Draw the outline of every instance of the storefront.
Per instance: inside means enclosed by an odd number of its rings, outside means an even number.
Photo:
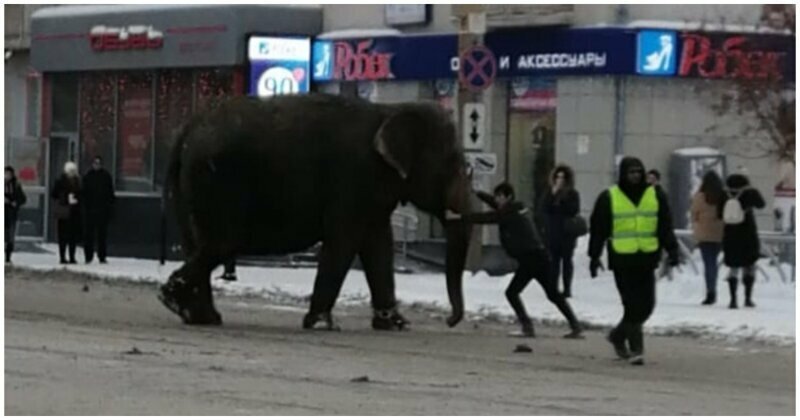
[[[709,126],[727,124],[727,119],[713,116],[698,89],[705,79],[724,80],[776,78],[794,84],[794,37],[783,35],[682,32],[673,30],[636,28],[528,28],[491,31],[484,36],[485,44],[493,53],[497,70],[492,86],[485,92],[489,97],[486,145],[479,152],[495,159],[495,166],[481,176],[484,189],[506,179],[516,185],[519,200],[533,207],[548,184],[549,173],[556,162],[564,162],[576,169],[584,213],[590,210],[594,197],[614,180],[616,162],[623,153],[641,156],[647,165],[668,175],[671,152],[686,146],[716,146],[736,161],[728,166],[750,165],[758,182],[765,182],[770,163],[754,159],[741,161],[733,149],[736,141],[746,141],[740,133],[715,134]],[[315,41],[313,53],[313,79],[319,91],[361,96],[375,102],[395,102],[426,99],[438,100],[445,108],[452,109],[457,91],[457,34],[372,36],[368,35]],[[421,214],[417,239],[433,239],[441,235],[437,222]],[[723,82],[707,82],[712,91],[731,87]],[[495,233],[485,236],[484,244],[496,244]]]
[[[27,161],[17,163],[24,182],[40,206],[28,208],[25,216],[43,237],[53,240],[55,233],[45,193],[60,173],[64,162],[72,159],[84,173],[95,155],[101,157],[114,179],[117,198],[114,218],[109,229],[110,252],[119,256],[158,256],[161,233],[161,198],[169,153],[176,133],[194,112],[213,106],[224,98],[259,90],[250,86],[251,68],[269,70],[263,67],[249,66],[248,38],[255,34],[310,40],[321,28],[321,8],[308,6],[278,6],[142,5],[138,6],[82,6],[42,9],[32,16],[31,64],[41,75],[42,94],[40,135],[17,147],[35,150]],[[178,232],[167,231],[172,239]]]

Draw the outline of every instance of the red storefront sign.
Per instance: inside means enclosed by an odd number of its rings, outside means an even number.
[[[744,35],[708,34],[686,33],[682,35],[682,51],[678,72],[678,76],[691,76],[707,78],[752,79],[764,79],[779,80],[783,78],[783,69],[786,52],[775,50],[773,46],[765,45],[762,38]]]
[[[89,39],[92,50],[100,52],[104,51],[160,49],[163,45],[163,32],[153,29],[153,26],[136,25],[124,27],[116,27],[96,26],[91,29]]]
[[[335,52],[334,79],[350,81],[361,80],[372,80],[389,79],[394,78],[391,68],[391,60],[394,54],[390,53],[369,52],[374,40],[366,40],[357,43],[355,49],[349,42],[341,41],[334,44]]]

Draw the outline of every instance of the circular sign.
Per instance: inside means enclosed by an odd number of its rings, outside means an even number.
[[[469,90],[476,92],[487,89],[493,82],[497,74],[497,63],[494,54],[487,48],[483,46],[473,46],[460,56],[459,75],[459,81]]]
[[[259,97],[269,97],[275,95],[295,94],[299,92],[300,88],[299,82],[296,78],[297,75],[291,71],[283,67],[273,67],[264,72],[258,80],[258,84],[257,93]]]
[[[511,84],[512,90],[516,98],[517,97],[522,97],[527,93],[530,88],[530,79],[527,77],[517,77],[512,79]]]
[[[451,96],[453,92],[453,86],[454,84],[452,80],[448,79],[436,79],[434,83],[435,88],[437,96]]]

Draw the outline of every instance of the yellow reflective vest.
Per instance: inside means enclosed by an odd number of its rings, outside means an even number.
[[[611,238],[612,249],[619,254],[652,253],[657,251],[659,247],[657,233],[659,204],[654,186],[646,188],[637,208],[616,184],[609,190],[613,222]]]

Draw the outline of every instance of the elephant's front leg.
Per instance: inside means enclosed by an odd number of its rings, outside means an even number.
[[[410,323],[397,310],[397,302],[395,296],[394,269],[394,252],[391,225],[389,221],[374,229],[369,230],[364,240],[363,245],[359,253],[371,293],[374,314],[372,323],[373,329],[384,330],[402,330]]]
[[[326,329],[338,331],[339,327],[334,323],[331,313],[336,300],[340,292],[343,282],[355,256],[356,251],[350,240],[328,241],[323,242],[319,257],[318,269],[314,285],[310,308],[303,321],[303,329],[311,329],[320,321],[326,324]]]

